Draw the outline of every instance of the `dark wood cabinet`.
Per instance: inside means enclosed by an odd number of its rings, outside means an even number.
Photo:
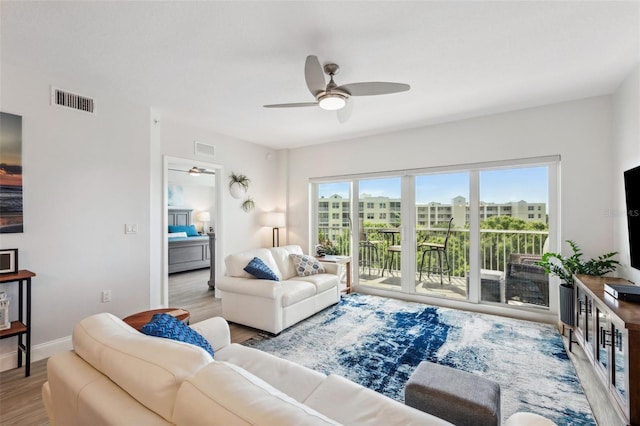
[[[576,338],[591,361],[597,374],[608,393],[611,400],[624,422],[633,426],[640,425],[640,303],[634,303],[617,300],[604,292],[604,283],[626,284],[633,285],[621,278],[575,275]]]

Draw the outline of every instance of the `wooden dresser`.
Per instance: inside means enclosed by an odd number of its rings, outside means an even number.
[[[626,284],[633,285],[629,282],[619,278],[575,275],[575,291],[576,338],[591,361],[594,369],[608,392],[612,402],[626,424],[640,425],[640,304],[618,300],[604,292],[604,283]]]

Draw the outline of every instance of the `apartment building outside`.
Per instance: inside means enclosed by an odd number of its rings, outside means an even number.
[[[417,227],[429,228],[439,223],[448,222],[452,216],[454,227],[464,228],[469,219],[469,206],[465,197],[459,196],[452,199],[451,205],[434,202],[416,205]],[[359,217],[364,223],[377,224],[386,224],[397,227],[401,222],[400,218],[401,200],[387,197],[376,197],[366,194],[359,200]],[[481,202],[480,207],[481,221],[494,216],[510,216],[528,222],[547,222],[546,203],[531,203],[521,200],[516,202],[498,203]],[[349,227],[350,200],[335,194],[328,198],[320,197],[318,207],[319,228],[334,228]]]

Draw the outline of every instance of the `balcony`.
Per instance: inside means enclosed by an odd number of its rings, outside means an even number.
[[[545,242],[548,236],[548,231],[519,230],[500,230],[480,229],[480,254],[481,302],[496,303],[546,309],[549,305],[549,291],[548,278],[534,262],[543,254]],[[451,272],[450,282],[446,273],[441,285],[439,274],[423,273],[420,281],[420,271],[416,270],[415,281],[417,293],[460,299],[467,299],[469,274],[469,229],[452,229],[447,249]],[[376,241],[379,259],[374,258],[365,259],[361,252],[360,284],[395,290],[401,290],[400,261],[397,257],[387,259],[389,241],[377,228],[365,228],[368,241]],[[321,228],[320,232],[332,242],[331,250],[333,254],[346,255],[350,254],[350,233],[348,227],[340,228]],[[430,242],[443,242],[446,234],[446,228],[422,228],[417,229],[417,241],[422,241],[427,235]],[[416,252],[416,269],[420,268],[421,252]],[[385,260],[393,260],[388,266],[388,270],[383,274]]]

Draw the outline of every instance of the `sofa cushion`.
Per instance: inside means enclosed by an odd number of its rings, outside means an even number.
[[[165,338],[192,344],[205,350],[212,356],[214,356],[214,351],[209,342],[201,335],[196,331],[185,324],[174,316],[164,313],[158,313],[153,315],[152,320],[141,328],[141,333],[151,336]]]
[[[296,272],[299,277],[303,277],[323,273],[325,273],[325,270],[321,263],[314,257],[306,255],[294,254],[289,255],[295,265]]]
[[[289,246],[276,247],[269,249],[272,254],[275,261],[281,273],[281,279],[286,280],[297,276],[296,270],[292,260],[290,259],[289,255],[294,254],[303,254],[302,248],[297,245],[287,245]]]
[[[258,257],[254,257],[244,269],[245,271],[259,279],[270,280],[275,281],[279,281],[279,277],[260,259]]]
[[[215,419],[215,424],[288,425],[337,425],[334,421],[279,391],[262,380],[239,367],[229,363],[216,361],[208,365],[193,376],[186,379],[178,392],[174,417],[176,424],[203,424],[203,419]]]
[[[263,380],[280,391],[300,402],[304,401],[326,378],[326,375],[298,364],[262,351],[235,343],[227,346],[216,353],[215,361],[225,361],[240,367]]]
[[[160,339],[142,334],[110,313],[101,313],[83,319],[74,329],[72,339],[75,352],[84,360],[106,376],[145,406],[170,421],[177,392],[183,380],[214,360],[205,350],[190,344],[166,339]]]
[[[280,272],[271,252],[267,249],[259,248],[229,255],[225,259],[226,275],[234,277],[247,278],[256,278],[244,270],[247,265],[255,256],[261,259],[280,279],[284,279]]]
[[[451,423],[403,404],[348,380],[340,376],[331,374],[303,403],[323,414],[330,415],[332,419],[346,425],[398,425],[451,426]],[[349,404],[343,404],[346,400]]]
[[[323,274],[311,275],[312,276],[300,277],[296,278],[297,281],[303,281],[308,282],[313,284],[316,288],[317,293],[323,292],[331,288],[339,285],[339,279],[337,275],[324,273]]]
[[[300,301],[312,297],[317,293],[315,285],[307,282],[294,280],[288,280],[286,281],[282,281],[282,306],[285,307],[290,306]]]

